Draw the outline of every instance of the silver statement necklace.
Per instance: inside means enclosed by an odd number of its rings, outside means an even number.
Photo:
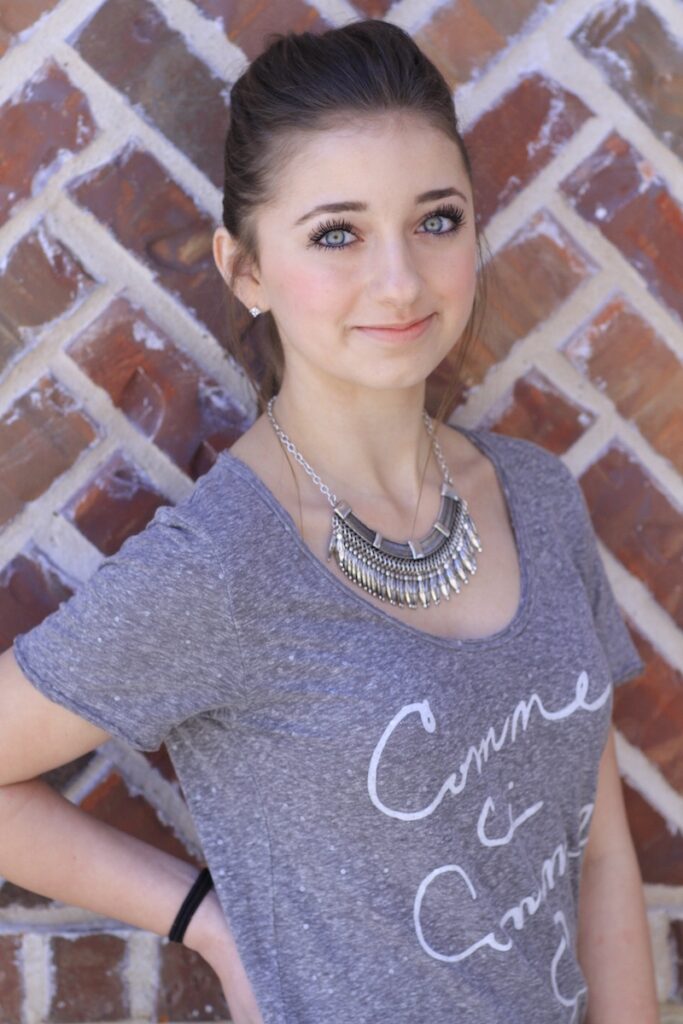
[[[405,543],[388,540],[360,520],[345,500],[339,500],[322,481],[278,424],[273,413],[274,396],[268,403],[267,412],[273,428],[286,450],[292,454],[317,485],[333,508],[332,529],[328,550],[328,561],[332,554],[347,578],[367,592],[393,605],[414,608],[440,604],[440,595],[450,600],[451,589],[460,594],[461,584],[466,584],[477,569],[476,552],[482,552],[481,543],[465,499],[461,498],[453,488],[450,474],[434,432],[432,421],[424,409],[423,416],[444,480],[441,487],[441,503],[438,518],[427,535],[420,540],[409,540]]]

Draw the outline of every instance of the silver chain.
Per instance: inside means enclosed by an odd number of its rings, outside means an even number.
[[[267,407],[267,413],[275,432],[286,449],[299,463],[316,484],[333,508],[337,505],[337,497],[323,481],[306,460],[276,421],[273,412],[273,406],[276,395],[269,400]],[[423,410],[423,418],[432,442],[433,451],[441,469],[445,482],[452,487],[452,480],[440,446],[434,432],[433,423],[426,410]]]

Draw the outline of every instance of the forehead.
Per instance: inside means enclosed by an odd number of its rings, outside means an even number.
[[[372,196],[411,194],[442,186],[446,180],[468,191],[468,180],[457,143],[418,114],[400,111],[370,116],[354,116],[314,132],[298,134],[292,142],[289,158],[281,163],[275,178],[275,206],[295,210],[303,202],[312,207],[316,200],[372,200]]]

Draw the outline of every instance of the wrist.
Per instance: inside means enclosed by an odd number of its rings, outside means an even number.
[[[215,950],[225,932],[225,919],[214,889],[206,894],[197,908],[188,924],[182,940],[183,945],[191,949],[210,961],[211,950]]]

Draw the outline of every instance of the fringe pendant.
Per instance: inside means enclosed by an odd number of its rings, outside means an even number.
[[[421,540],[402,543],[389,540],[367,527],[352,511],[351,507],[343,499],[334,505],[332,528],[328,551],[328,559],[333,556],[340,568],[349,579],[374,596],[396,606],[416,608],[440,604],[440,598],[450,599],[451,592],[460,593],[462,584],[467,584],[477,569],[476,555],[483,550],[466,502],[446,482],[441,485],[441,502],[439,515],[430,532]]]

